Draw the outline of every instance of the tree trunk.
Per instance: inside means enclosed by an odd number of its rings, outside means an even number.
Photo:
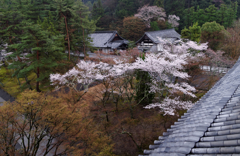
[[[82,26],[83,38],[83,46],[84,58],[86,58],[87,54],[86,56],[85,45],[84,30]]]
[[[105,113],[106,117],[106,121],[109,122],[108,114],[107,110]]]
[[[84,59],[86,58],[86,53],[85,48],[86,50],[85,45],[85,41],[84,34],[84,30],[83,25],[82,27],[83,39],[83,47]],[[81,25],[82,25],[82,21],[81,20]],[[80,16],[81,18],[81,14],[80,12]]]
[[[38,92],[42,92],[41,91],[39,88],[39,81],[37,81],[36,84],[36,89]],[[38,79],[40,75],[40,71],[38,66],[37,68],[37,79]],[[39,51],[37,51],[37,58],[39,64]],[[37,42],[37,47],[39,47],[39,45]]]
[[[70,61],[70,41],[69,36],[67,23],[66,16],[65,17],[62,13],[62,15],[65,19],[65,22],[67,34],[68,46],[68,55]]]

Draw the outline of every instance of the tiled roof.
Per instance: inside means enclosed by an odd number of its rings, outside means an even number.
[[[150,145],[148,150],[144,150],[144,155],[157,156],[186,156],[184,155],[193,156],[227,156],[240,155],[240,86],[239,88],[240,80],[240,58],[235,65],[228,72],[225,76],[221,79],[189,110],[173,125],[167,131],[163,133],[163,136],[159,136],[158,140],[154,140],[154,145]]]
[[[156,43],[159,43],[158,37],[165,38],[172,38],[172,40],[179,39],[181,38],[181,35],[176,32],[174,28],[172,29],[168,29],[156,31],[152,31],[146,32],[145,33],[136,43],[138,43],[146,34],[154,43],[158,44]]]
[[[12,102],[15,101],[14,97],[13,97],[2,89],[0,87],[0,98],[3,100],[1,101],[5,100],[3,101],[8,101]]]
[[[112,41],[116,34],[118,34],[117,31],[98,31],[89,35],[91,37],[93,41],[92,43],[94,47],[105,48],[109,47],[110,48],[114,49],[118,47],[119,45],[120,47],[123,43],[127,44],[129,42],[118,35],[119,36],[121,40],[119,40],[112,42]]]

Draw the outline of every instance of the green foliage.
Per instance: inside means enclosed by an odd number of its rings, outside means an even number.
[[[66,54],[64,54],[64,46],[62,43],[63,35],[58,34],[54,35],[55,31],[52,31],[56,29],[50,25],[52,24],[47,22],[46,18],[43,23],[36,24],[26,21],[22,21],[22,29],[25,33],[21,37],[21,43],[14,44],[9,46],[18,50],[12,54],[11,57],[15,57],[21,54],[21,52],[28,49],[30,53],[25,57],[28,58],[24,61],[20,61],[14,62],[7,68],[13,69],[17,69],[14,74],[19,78],[23,78],[29,75],[30,73],[35,72],[37,76],[37,84],[36,89],[40,92],[39,85],[40,81],[44,86],[48,82],[49,76],[52,72],[54,68],[64,65],[57,62],[61,60],[66,59]],[[45,28],[46,30],[42,29]]]
[[[231,26],[233,22],[236,18],[238,5],[237,6],[237,2],[231,2],[229,5],[223,4],[222,3],[218,9],[215,5],[211,5],[206,8],[205,8],[198,6],[193,6],[190,8],[184,10],[184,15],[183,17],[185,26],[189,26],[193,24],[194,23],[198,22],[200,26],[207,22],[211,22],[215,21],[220,24],[224,26],[225,28]]]
[[[201,29],[201,31],[206,32],[210,32],[211,33],[215,32],[219,32],[225,29],[224,28],[224,27],[217,23],[215,22],[217,21],[212,21],[214,22],[207,22],[204,24],[203,25]]]
[[[128,48],[129,49],[134,49],[132,48],[136,47],[135,42],[134,41],[130,41],[129,39]]]
[[[153,5],[157,5],[156,6],[164,8],[164,0],[154,0],[154,1]]]
[[[144,22],[140,19],[136,17],[132,17],[134,16],[130,17],[126,17],[123,19],[123,23],[122,36],[127,39],[130,40],[135,41],[139,40],[140,37],[144,34],[145,30],[146,27]]]
[[[151,77],[148,72],[143,71],[139,70],[137,70],[136,73],[136,81],[137,79],[136,87],[137,91],[136,93],[135,100],[142,105],[144,105],[144,106],[150,103],[151,103],[155,96],[155,94],[153,93],[149,93],[150,89],[150,87],[149,83],[151,83]],[[143,53],[143,55],[139,57],[143,59],[145,59],[145,55]]]
[[[190,26],[189,29],[185,28],[181,31],[181,37],[184,38],[189,39],[193,41],[200,42],[201,32],[201,28],[202,27],[198,26],[198,22],[197,22],[192,25],[194,26]]]
[[[99,1],[93,3],[92,14],[92,19],[96,20],[100,18],[104,15],[104,11],[101,0],[97,0]]]
[[[90,13],[85,5],[84,6],[81,0],[74,1],[76,0],[66,0],[60,1],[56,0],[55,7],[57,14],[57,19],[58,25],[57,29],[63,36],[64,34],[65,42],[65,50],[68,50],[69,56],[69,60],[70,58],[70,51],[74,52],[78,51],[82,51],[85,53],[86,49],[91,46],[90,45],[90,39],[88,35],[89,34],[95,31],[96,27],[96,22],[93,20],[89,20],[89,17],[88,19]]]
[[[158,26],[158,25],[157,21],[153,21],[150,23],[151,29],[152,31],[156,31],[160,30]]]
[[[224,35],[222,31],[226,30],[224,28],[224,27],[214,21],[215,22],[207,22],[204,24],[203,25],[201,29],[202,32],[201,37],[201,41],[204,42],[209,42],[208,46],[212,49],[214,50],[218,50],[217,49],[220,43],[224,37]]]
[[[135,14],[136,13],[138,8],[140,7],[139,4],[138,0],[118,0],[118,5],[116,7],[116,12],[115,12],[117,17],[121,19],[123,19],[125,17],[131,16]]]
[[[190,30],[185,27],[185,28],[181,30],[181,38],[188,39],[192,38],[191,37],[191,33]]]

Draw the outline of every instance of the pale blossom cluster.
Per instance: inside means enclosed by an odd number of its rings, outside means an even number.
[[[226,52],[222,51],[219,50],[217,51],[216,52],[211,49],[208,49],[206,52],[207,57],[208,55],[208,63],[209,63],[208,65],[215,67],[232,67],[234,65],[234,61],[229,59],[229,58],[223,55]]]
[[[174,15],[169,15],[168,18],[167,18],[165,10],[163,8],[155,6],[150,6],[146,5],[139,9],[138,8],[138,13],[134,15],[134,16],[139,18],[143,20],[146,25],[147,28],[150,28],[150,22],[154,20],[161,21],[165,21],[166,18],[168,22],[173,28],[174,28],[179,26],[179,22],[177,22],[181,19],[178,16]]]
[[[96,80],[97,79],[102,79],[104,76],[103,71],[97,69],[101,66],[105,67],[110,65],[103,63],[96,64],[93,62],[80,61],[75,67],[64,74],[63,75],[59,74],[51,74],[50,76],[50,80],[52,83],[52,85],[56,85],[58,89],[59,88],[62,86],[67,85],[67,86],[75,89],[76,91],[77,89],[77,84],[90,84]]]
[[[139,18],[143,20],[147,27],[150,28],[150,23],[152,19],[156,18],[158,20],[163,20],[165,21],[166,14],[163,8],[155,6],[150,6],[146,5],[144,6],[138,10],[138,13],[134,15],[134,16]]]
[[[206,51],[208,47],[208,43],[199,43],[189,40],[187,41],[179,40],[172,42],[166,39],[160,38],[158,38],[160,42],[159,44],[163,47],[164,51],[164,53],[167,51],[171,52],[170,53],[178,55],[177,57],[182,57],[181,59],[187,60],[193,62],[194,61],[198,61],[205,56],[204,52]],[[187,56],[187,59],[186,58]]]
[[[57,85],[58,87],[66,85],[75,89],[78,83],[85,84],[89,84],[97,80],[102,80],[109,77],[114,78],[114,77],[123,76],[127,73],[135,73],[132,71],[139,70],[146,71],[151,75],[152,81],[150,91],[155,93],[160,92],[164,90],[168,91],[170,95],[178,91],[190,96],[195,97],[193,93],[196,89],[185,82],[179,83],[181,82],[174,83],[171,78],[175,78],[188,79],[189,75],[184,71],[184,65],[186,65],[189,57],[193,54],[189,53],[189,49],[202,50],[206,50],[208,43],[199,45],[195,43],[190,41],[186,43],[181,41],[177,45],[171,42],[159,39],[164,46],[163,51],[157,54],[151,53],[146,54],[144,60],[139,57],[132,63],[127,63],[123,61],[114,60],[116,64],[112,65],[105,63],[100,62],[100,63],[81,61],[73,69],[62,75],[58,74],[54,74],[50,75],[50,79],[53,85]],[[157,103],[148,105],[144,108],[151,108],[158,107],[162,109],[166,114],[173,115],[176,109],[187,109],[191,107],[193,103],[189,102],[179,101],[179,98],[172,99],[168,97],[165,99]]]
[[[169,53],[168,51],[163,52],[165,53],[159,54],[155,54],[151,53],[146,55],[145,59],[143,60],[140,58],[137,59],[136,62],[132,63],[129,69],[133,70],[134,69],[140,69],[140,70],[148,72],[152,78],[153,82],[151,86],[151,92],[157,92],[159,87],[159,83],[164,83],[172,92],[177,91],[181,91],[184,93],[194,97],[194,93],[193,95],[191,92],[196,90],[191,87],[191,86],[184,83],[177,84],[173,84],[170,78],[168,77],[178,77],[182,79],[186,79],[190,76],[187,73],[180,71],[185,68],[182,66],[188,63],[184,60],[184,57],[178,57],[178,55]],[[187,57],[186,54],[185,57]]]
[[[59,74],[51,74],[50,77],[51,84],[56,86],[56,90],[63,86],[67,86],[73,88],[76,90],[78,89],[76,88],[78,84],[83,84],[87,88],[85,88],[87,91],[89,85],[95,81],[98,80],[102,80],[106,78],[112,77],[116,77],[124,74],[127,69],[128,64],[127,63],[123,63],[123,61],[115,60],[116,61],[116,65],[111,65],[102,62],[98,63],[87,61],[81,60],[75,67],[64,74],[63,75]]]
[[[172,25],[170,26],[174,28],[179,26],[178,20],[179,22],[180,18],[177,16],[175,15],[169,15],[168,18],[168,23]]]
[[[160,103],[156,103],[145,106],[144,108],[149,109],[157,107],[161,109],[161,112],[164,112],[164,115],[175,115],[175,110],[178,109],[186,109],[184,110],[191,108],[193,105],[194,104],[190,101],[181,101],[180,102],[179,97],[177,97],[173,99],[172,99],[168,97],[167,97]]]

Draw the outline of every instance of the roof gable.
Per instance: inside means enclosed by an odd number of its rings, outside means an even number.
[[[118,31],[98,31],[89,35],[91,37],[93,41],[92,43],[94,47],[100,47],[102,48],[107,47],[105,48],[109,47],[112,48],[111,44],[117,42],[122,41],[126,41],[123,43],[127,43],[126,40],[123,39],[117,32]],[[114,48],[116,45],[115,43],[115,45]]]
[[[114,38],[114,37],[116,33],[116,31],[98,31],[100,32],[96,32],[89,35],[92,39],[93,41],[92,43],[94,47],[107,47],[107,43],[113,38]]]
[[[166,30],[153,31],[145,32],[145,33],[136,43],[142,42],[141,41],[146,35],[150,40],[151,38],[152,42],[157,44],[158,43],[159,43],[158,37],[163,38],[173,38],[180,39],[181,37],[181,35],[176,32],[175,29],[164,29]]]

